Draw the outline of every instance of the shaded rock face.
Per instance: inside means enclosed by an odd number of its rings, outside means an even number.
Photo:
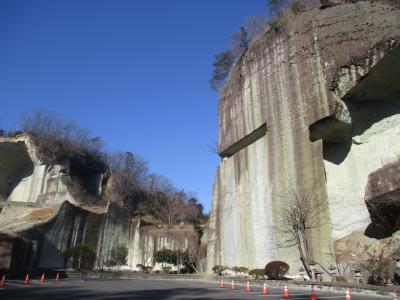
[[[253,43],[231,72],[220,95],[219,110],[219,151],[223,158],[216,175],[209,229],[208,265],[245,266],[251,268],[263,268],[267,262],[277,259],[288,261],[294,274],[300,264],[297,248],[284,246],[286,238],[279,229],[284,210],[290,200],[284,196],[290,189],[303,196],[313,191],[315,206],[326,208],[318,216],[318,226],[308,232],[311,259],[327,267],[335,262],[335,241],[344,238],[357,230],[364,230],[371,220],[364,199],[369,174],[385,164],[396,160],[400,152],[400,106],[399,75],[400,11],[389,5],[361,2],[313,10],[291,17],[285,28],[278,34],[270,32]],[[267,131],[255,139],[248,138],[263,125]],[[235,145],[243,145],[234,152]]]
[[[400,161],[388,164],[369,174],[368,179],[368,184],[366,190],[365,200],[371,217],[371,223],[366,229],[365,234],[370,237],[380,239],[388,237],[400,229]]]
[[[103,268],[105,262],[111,258],[111,250],[120,244],[128,247],[128,265],[133,268],[138,264],[158,267],[153,259],[154,251],[164,248],[184,250],[198,245],[198,237],[191,226],[160,227],[156,224],[142,221],[140,217],[132,217],[129,210],[113,205],[109,202],[106,206],[94,203],[88,204],[82,201],[69,189],[74,188],[74,183],[84,188],[87,196],[101,196],[104,176],[101,166],[83,157],[72,158],[63,165],[47,165],[37,158],[35,147],[28,136],[21,136],[14,138],[0,139],[0,271],[5,271],[10,275],[19,275],[39,269],[51,269],[67,267],[72,263],[62,257],[63,250],[78,244],[88,245],[97,253],[92,268]]]
[[[0,164],[2,167],[0,170],[0,200],[4,201],[7,199],[11,192],[20,181],[20,180],[29,176],[33,173],[34,166],[27,152],[26,148],[25,143],[21,142],[12,143],[8,142],[2,142],[0,148]]]

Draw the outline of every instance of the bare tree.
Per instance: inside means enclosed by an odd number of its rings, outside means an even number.
[[[186,211],[185,200],[185,195],[183,191],[179,191],[181,192],[176,192],[166,197],[166,205],[162,208],[161,212],[166,220],[167,220],[168,224],[173,224],[178,222],[179,221],[183,221],[185,216]]]
[[[154,173],[150,173],[146,178],[145,183],[145,187],[148,192],[152,193],[161,192],[167,194],[171,194],[174,190],[174,188],[170,181],[165,177],[161,175]]]
[[[107,155],[107,161],[111,174],[111,182],[109,192],[115,202],[121,205],[126,205],[131,206],[136,204],[137,197],[140,192],[144,190],[148,171],[147,163],[142,159],[140,157],[129,152],[118,152]]]
[[[42,110],[37,110],[31,113],[23,113],[21,119],[21,127],[24,132],[31,134],[40,150],[43,159],[50,163],[53,163],[62,159],[74,153],[83,154],[89,154],[94,157],[101,156],[102,149],[104,145],[102,139],[99,137],[91,138],[87,129],[78,127],[75,123],[62,119],[61,117],[54,113]]]
[[[188,248],[186,254],[187,252],[186,264],[190,267],[197,273],[201,272],[202,269],[201,262],[202,259],[206,258],[207,254],[207,245],[204,245],[199,243],[198,245],[191,243]]]
[[[153,254],[154,249],[152,248],[148,249],[147,247],[143,247],[142,254],[143,252],[143,260],[144,266],[150,266],[152,264],[154,253]]]
[[[277,247],[291,247],[296,246],[299,252],[302,263],[308,275],[311,277],[309,266],[311,258],[310,257],[309,239],[310,231],[321,226],[318,217],[327,209],[315,202],[315,194],[313,190],[309,193],[301,194],[291,188],[282,199],[284,204],[281,208],[282,214],[277,224],[277,230],[281,233],[284,238],[284,242]]]

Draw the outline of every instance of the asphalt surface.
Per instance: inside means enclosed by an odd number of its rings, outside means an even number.
[[[222,289],[218,287],[218,284],[200,281],[177,281],[134,279],[121,280],[83,279],[65,279],[58,283],[51,281],[47,281],[41,285],[37,280],[32,282],[28,286],[23,285],[22,281],[8,281],[5,287],[0,289],[0,299],[30,299],[37,300],[47,299],[51,300],[58,299],[62,300],[79,299],[108,299],[118,300],[127,299],[131,300],[140,299],[196,299],[200,300],[213,299],[286,299],[282,297],[283,289],[274,288],[269,290],[269,295],[262,295],[259,289],[249,292],[245,292],[243,286],[238,286],[238,290],[230,290],[229,287]],[[310,299],[310,290],[289,289],[289,293],[290,299]],[[327,292],[321,292],[317,291],[317,299],[338,300],[346,298],[344,294],[338,294]],[[391,299],[391,297],[354,295],[351,295],[352,300],[356,300]]]

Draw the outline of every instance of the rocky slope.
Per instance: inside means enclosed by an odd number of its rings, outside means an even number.
[[[398,230],[398,215],[399,199],[395,197],[399,187],[397,165],[391,165],[398,159],[400,152],[400,10],[389,4],[364,2],[343,4],[325,8],[315,8],[302,13],[286,16],[277,30],[272,29],[252,44],[231,71],[221,93],[219,103],[219,149],[222,159],[215,178],[208,246],[208,267],[219,265],[261,268],[271,260],[285,260],[291,265],[291,273],[296,274],[300,264],[298,248],[285,245],[286,236],[279,230],[284,211],[291,199],[287,195],[292,190],[301,197],[313,193],[313,206],[326,208],[319,213],[314,228],[308,231],[311,259],[325,267],[338,263],[337,259],[364,249],[363,243],[353,244],[355,233],[367,246],[377,240],[358,236],[368,227],[367,236],[381,238],[389,236]],[[343,242],[348,252],[343,254]]]

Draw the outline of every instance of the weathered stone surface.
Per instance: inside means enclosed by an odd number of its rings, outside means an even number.
[[[174,226],[149,224],[140,219],[133,219],[131,229],[131,237],[128,243],[129,248],[128,263],[129,266],[134,267],[138,264],[150,266],[154,266],[155,269],[161,269],[161,264],[154,263],[153,256],[153,252],[164,249],[184,250],[198,246],[198,237],[194,231],[192,225],[172,225]]]
[[[365,236],[363,230],[355,230],[350,234],[340,239],[334,241],[334,246],[337,263],[341,263],[359,265],[372,257],[379,257],[379,255],[388,256],[393,254],[399,249],[398,245],[400,244],[400,231],[391,237],[378,241],[375,239]]]
[[[40,203],[46,205],[59,205],[65,201],[75,202],[74,198],[69,191],[64,180],[67,172],[66,167],[61,165],[44,165],[38,158],[36,154],[37,150],[28,135],[22,135],[15,138],[0,138],[0,164],[1,168],[0,175],[0,197],[7,201],[11,201],[35,203]]]
[[[389,236],[400,229],[400,161],[396,161],[396,162],[388,164],[369,174],[368,179],[368,183],[365,194],[365,199],[371,218],[371,223],[367,228],[365,234],[368,236],[376,238],[384,238]]]
[[[302,196],[314,190],[316,206],[327,208],[318,217],[320,226],[309,232],[312,259],[327,267],[335,262],[334,242],[358,230],[364,230],[371,219],[363,199],[368,175],[382,165],[395,160],[400,152],[400,142],[398,135],[400,128],[398,58],[400,38],[400,11],[389,4],[360,2],[355,4],[344,4],[322,9],[317,8],[295,16],[291,15],[280,33],[269,32],[253,43],[231,72],[220,95],[219,110],[219,151],[223,153],[263,124],[267,124],[266,135],[243,149],[223,159],[216,175],[209,232],[208,267],[218,264],[230,266],[263,267],[269,260],[282,259],[290,264],[292,273],[296,273],[300,263],[296,247],[280,248],[285,239],[277,227],[287,200],[283,197],[291,188]]]

